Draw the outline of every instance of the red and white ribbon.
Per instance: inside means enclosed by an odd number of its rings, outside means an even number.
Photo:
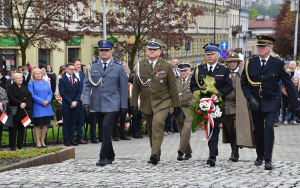
[[[219,101],[217,96],[214,94],[210,97],[212,98],[203,98],[200,100],[200,104],[202,102],[207,102],[208,104],[207,108],[202,109],[206,111],[207,111],[207,115],[208,117],[206,127],[206,138],[202,139],[208,141],[211,139],[213,133],[214,125],[214,121],[212,116],[212,112],[209,113],[209,111],[211,108],[213,112],[215,110],[215,106],[213,102],[217,102]]]

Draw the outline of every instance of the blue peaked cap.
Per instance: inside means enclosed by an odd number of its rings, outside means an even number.
[[[98,42],[99,48],[100,49],[112,49],[114,47],[114,43],[108,40],[101,40]]]
[[[205,48],[205,54],[211,54],[219,51],[219,44],[211,43],[206,44],[203,48],[204,50]]]

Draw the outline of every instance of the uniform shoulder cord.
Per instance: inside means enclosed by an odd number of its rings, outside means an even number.
[[[198,80],[199,70],[197,65],[195,72],[195,79],[197,84],[200,89],[206,88],[205,87],[205,85],[201,86],[200,85]]]
[[[259,93],[259,95],[262,90],[261,86],[262,84],[262,82],[254,82],[250,79],[248,71],[249,59],[247,59],[245,66],[245,70],[248,82],[253,86],[260,86]]]

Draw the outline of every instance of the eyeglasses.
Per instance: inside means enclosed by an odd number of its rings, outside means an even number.
[[[74,71],[76,69],[72,69],[68,68],[70,70]]]
[[[148,49],[149,51],[153,50],[151,51],[157,51],[159,49]]]

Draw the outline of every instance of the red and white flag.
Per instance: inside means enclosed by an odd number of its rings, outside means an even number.
[[[5,124],[8,118],[8,116],[3,112],[0,117],[0,121],[4,124]]]
[[[21,121],[24,126],[25,127],[31,123],[31,120],[28,115]]]

